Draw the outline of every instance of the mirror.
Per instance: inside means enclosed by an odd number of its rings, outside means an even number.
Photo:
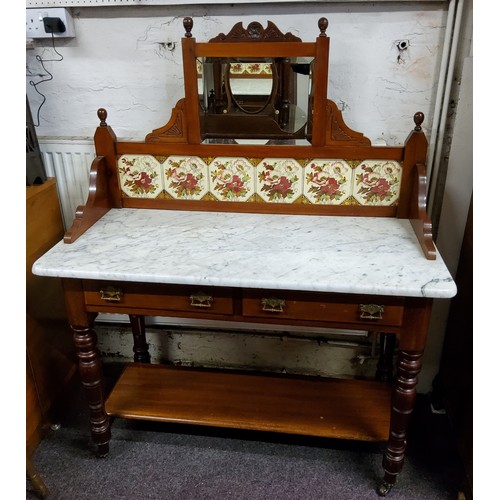
[[[227,57],[221,58],[208,57],[197,59],[199,107],[202,141],[216,143],[220,141],[227,142],[269,139],[272,144],[287,143],[299,140],[310,139],[312,132],[312,99],[314,58],[310,57],[276,58]]]
[[[223,112],[229,112],[232,104],[242,112],[248,114],[255,114],[264,112],[271,101],[277,90],[277,78],[275,65],[271,62],[265,62],[257,61],[255,62],[237,62],[226,64],[223,70],[224,76],[224,85],[227,95],[227,107]]]

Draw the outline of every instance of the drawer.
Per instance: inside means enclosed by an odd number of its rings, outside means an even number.
[[[84,287],[85,302],[90,309],[106,311],[135,308],[151,310],[152,315],[163,311],[220,314],[233,315],[233,301],[231,289],[225,288],[202,287],[179,285],[161,285],[134,283],[121,283],[90,281],[85,281]]]
[[[242,309],[244,316],[252,317],[325,322],[351,323],[364,324],[368,328],[372,325],[400,326],[403,320],[404,304],[404,299],[399,297],[355,296],[350,295],[307,292],[297,292],[262,290],[250,290],[244,292]]]

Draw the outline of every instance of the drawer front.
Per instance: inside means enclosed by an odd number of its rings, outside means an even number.
[[[101,307],[107,310],[111,308],[118,310],[129,308],[151,309],[151,314],[162,311],[222,314],[229,315],[233,314],[233,300],[231,290],[226,288],[216,288],[178,285],[174,286],[133,283],[119,283],[87,281],[84,285],[85,303],[90,306]]]
[[[355,297],[341,294],[329,294],[309,292],[289,292],[260,290],[258,291],[245,291],[243,298],[243,315],[250,317],[300,320],[311,321],[349,323],[363,324],[368,328],[375,325],[400,326],[403,320],[404,304],[404,299],[396,297],[381,297],[359,296]]]

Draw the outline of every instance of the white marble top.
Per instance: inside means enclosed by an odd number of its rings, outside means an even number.
[[[408,220],[390,218],[224,213],[138,209],[113,209],[72,244],[59,243],[34,263],[33,273],[37,275],[72,278],[238,287],[443,298],[453,297],[457,289],[440,255],[434,261],[426,259]]]

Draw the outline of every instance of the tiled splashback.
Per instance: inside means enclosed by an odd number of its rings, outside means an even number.
[[[249,63],[238,62],[236,63],[231,63],[229,70],[231,75],[257,75],[265,77],[272,78],[272,68],[271,64],[267,63],[259,63],[255,62]],[[203,63],[199,60],[197,60],[197,70],[198,78],[201,78],[203,73]]]
[[[399,197],[402,166],[394,160],[350,160],[332,159],[298,160],[287,158],[260,158],[228,157],[206,158],[186,156],[155,157],[148,155],[127,155],[118,157],[118,166],[121,188],[125,196],[135,198],[164,198],[184,200],[214,200],[223,201],[285,203],[307,203],[329,205],[352,205],[385,206],[396,205]]]

